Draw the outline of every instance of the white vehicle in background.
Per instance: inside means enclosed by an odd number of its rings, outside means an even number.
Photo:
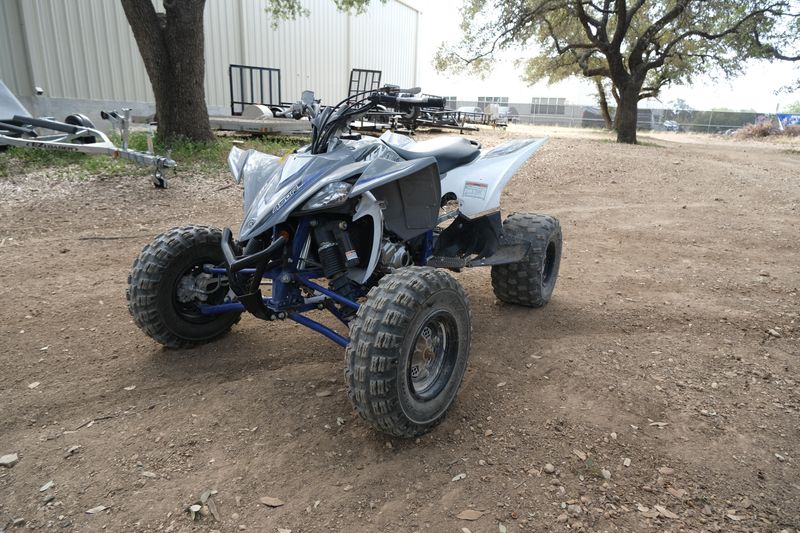
[[[478,123],[482,124],[487,122],[485,113],[480,107],[474,106],[463,106],[456,109],[456,110],[463,122],[470,123]]]

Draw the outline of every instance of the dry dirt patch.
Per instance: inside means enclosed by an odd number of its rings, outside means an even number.
[[[239,194],[222,175],[179,175],[167,191],[152,190],[145,177],[73,181],[23,173],[0,183],[0,256],[5,267],[0,274],[0,455],[18,453],[19,463],[0,470],[0,528],[18,517],[36,529],[130,531],[278,531],[490,531],[626,530],[795,531],[800,523],[800,397],[798,390],[800,282],[797,236],[800,231],[800,157],[783,146],[681,136],[647,137],[643,146],[617,146],[602,134],[558,133],[516,177],[503,199],[503,211],[544,212],[560,217],[565,237],[561,276],[551,305],[533,311],[500,304],[492,295],[486,269],[457,274],[470,296],[474,314],[474,340],[469,371],[456,404],[441,427],[417,441],[389,440],[355,418],[344,391],[342,351],[327,340],[291,323],[264,324],[246,316],[229,337],[192,351],[165,352],[136,329],[125,308],[126,275],[134,256],[157,232],[189,221],[232,226],[239,222]],[[220,521],[206,515],[193,522],[184,510],[211,489]],[[486,145],[532,132],[512,129],[477,134]],[[465,510],[478,511],[475,522],[457,518]],[[275,497],[284,503],[274,508],[258,501]]]

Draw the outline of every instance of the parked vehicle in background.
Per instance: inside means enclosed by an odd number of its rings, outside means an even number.
[[[666,131],[678,132],[682,132],[683,130],[682,126],[677,122],[672,120],[666,120],[668,121],[664,121],[663,126]]]
[[[464,106],[457,108],[456,112],[467,113],[483,113],[482,109],[480,107],[474,106]]]
[[[457,108],[456,112],[460,115],[464,122],[471,123],[486,123],[485,113],[480,107],[474,106],[464,106]]]
[[[507,123],[513,123],[518,121],[518,116],[515,109],[508,106],[501,106],[499,109],[499,115],[501,119]]]

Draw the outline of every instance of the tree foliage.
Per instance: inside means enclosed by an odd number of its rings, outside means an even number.
[[[205,75],[203,14],[206,0],[162,0],[164,12],[158,12],[152,0],[120,0],[136,41],[151,83],[156,102],[156,116],[158,123],[158,137],[163,141],[169,141],[175,138],[183,138],[195,141],[208,141],[214,139],[209,123],[204,84]],[[309,15],[309,11],[300,0],[268,0],[266,10],[272,17],[274,27],[281,21]],[[362,14],[371,0],[332,0],[338,9]]]
[[[311,13],[309,9],[305,7],[301,0],[269,0],[266,10],[273,18],[273,26],[277,26],[280,21],[285,20],[293,20],[302,16],[309,16]],[[339,11],[351,12],[358,14],[364,13],[370,1],[371,0],[332,0]],[[380,0],[384,3],[388,0]]]
[[[673,83],[691,83],[698,74],[732,76],[741,73],[747,59],[800,61],[800,3],[796,0],[465,0],[462,28],[464,35],[460,44],[439,48],[434,64],[441,70],[466,68],[482,73],[489,69],[497,51],[507,49],[535,49],[535,54],[526,60],[523,77],[531,83],[543,79],[553,82],[575,75],[609,79],[618,107],[616,121],[617,137],[619,142],[636,142],[636,124],[638,100],[657,96],[663,87]]]
[[[265,10],[270,14],[271,14],[274,20],[293,20],[300,16],[308,16],[311,12],[306,8],[297,0],[271,0]]]

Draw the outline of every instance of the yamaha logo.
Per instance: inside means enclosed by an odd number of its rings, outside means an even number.
[[[275,206],[272,211],[273,215],[275,213],[285,206],[288,201],[300,190],[302,186],[302,182],[297,181],[299,182],[278,202]]]

